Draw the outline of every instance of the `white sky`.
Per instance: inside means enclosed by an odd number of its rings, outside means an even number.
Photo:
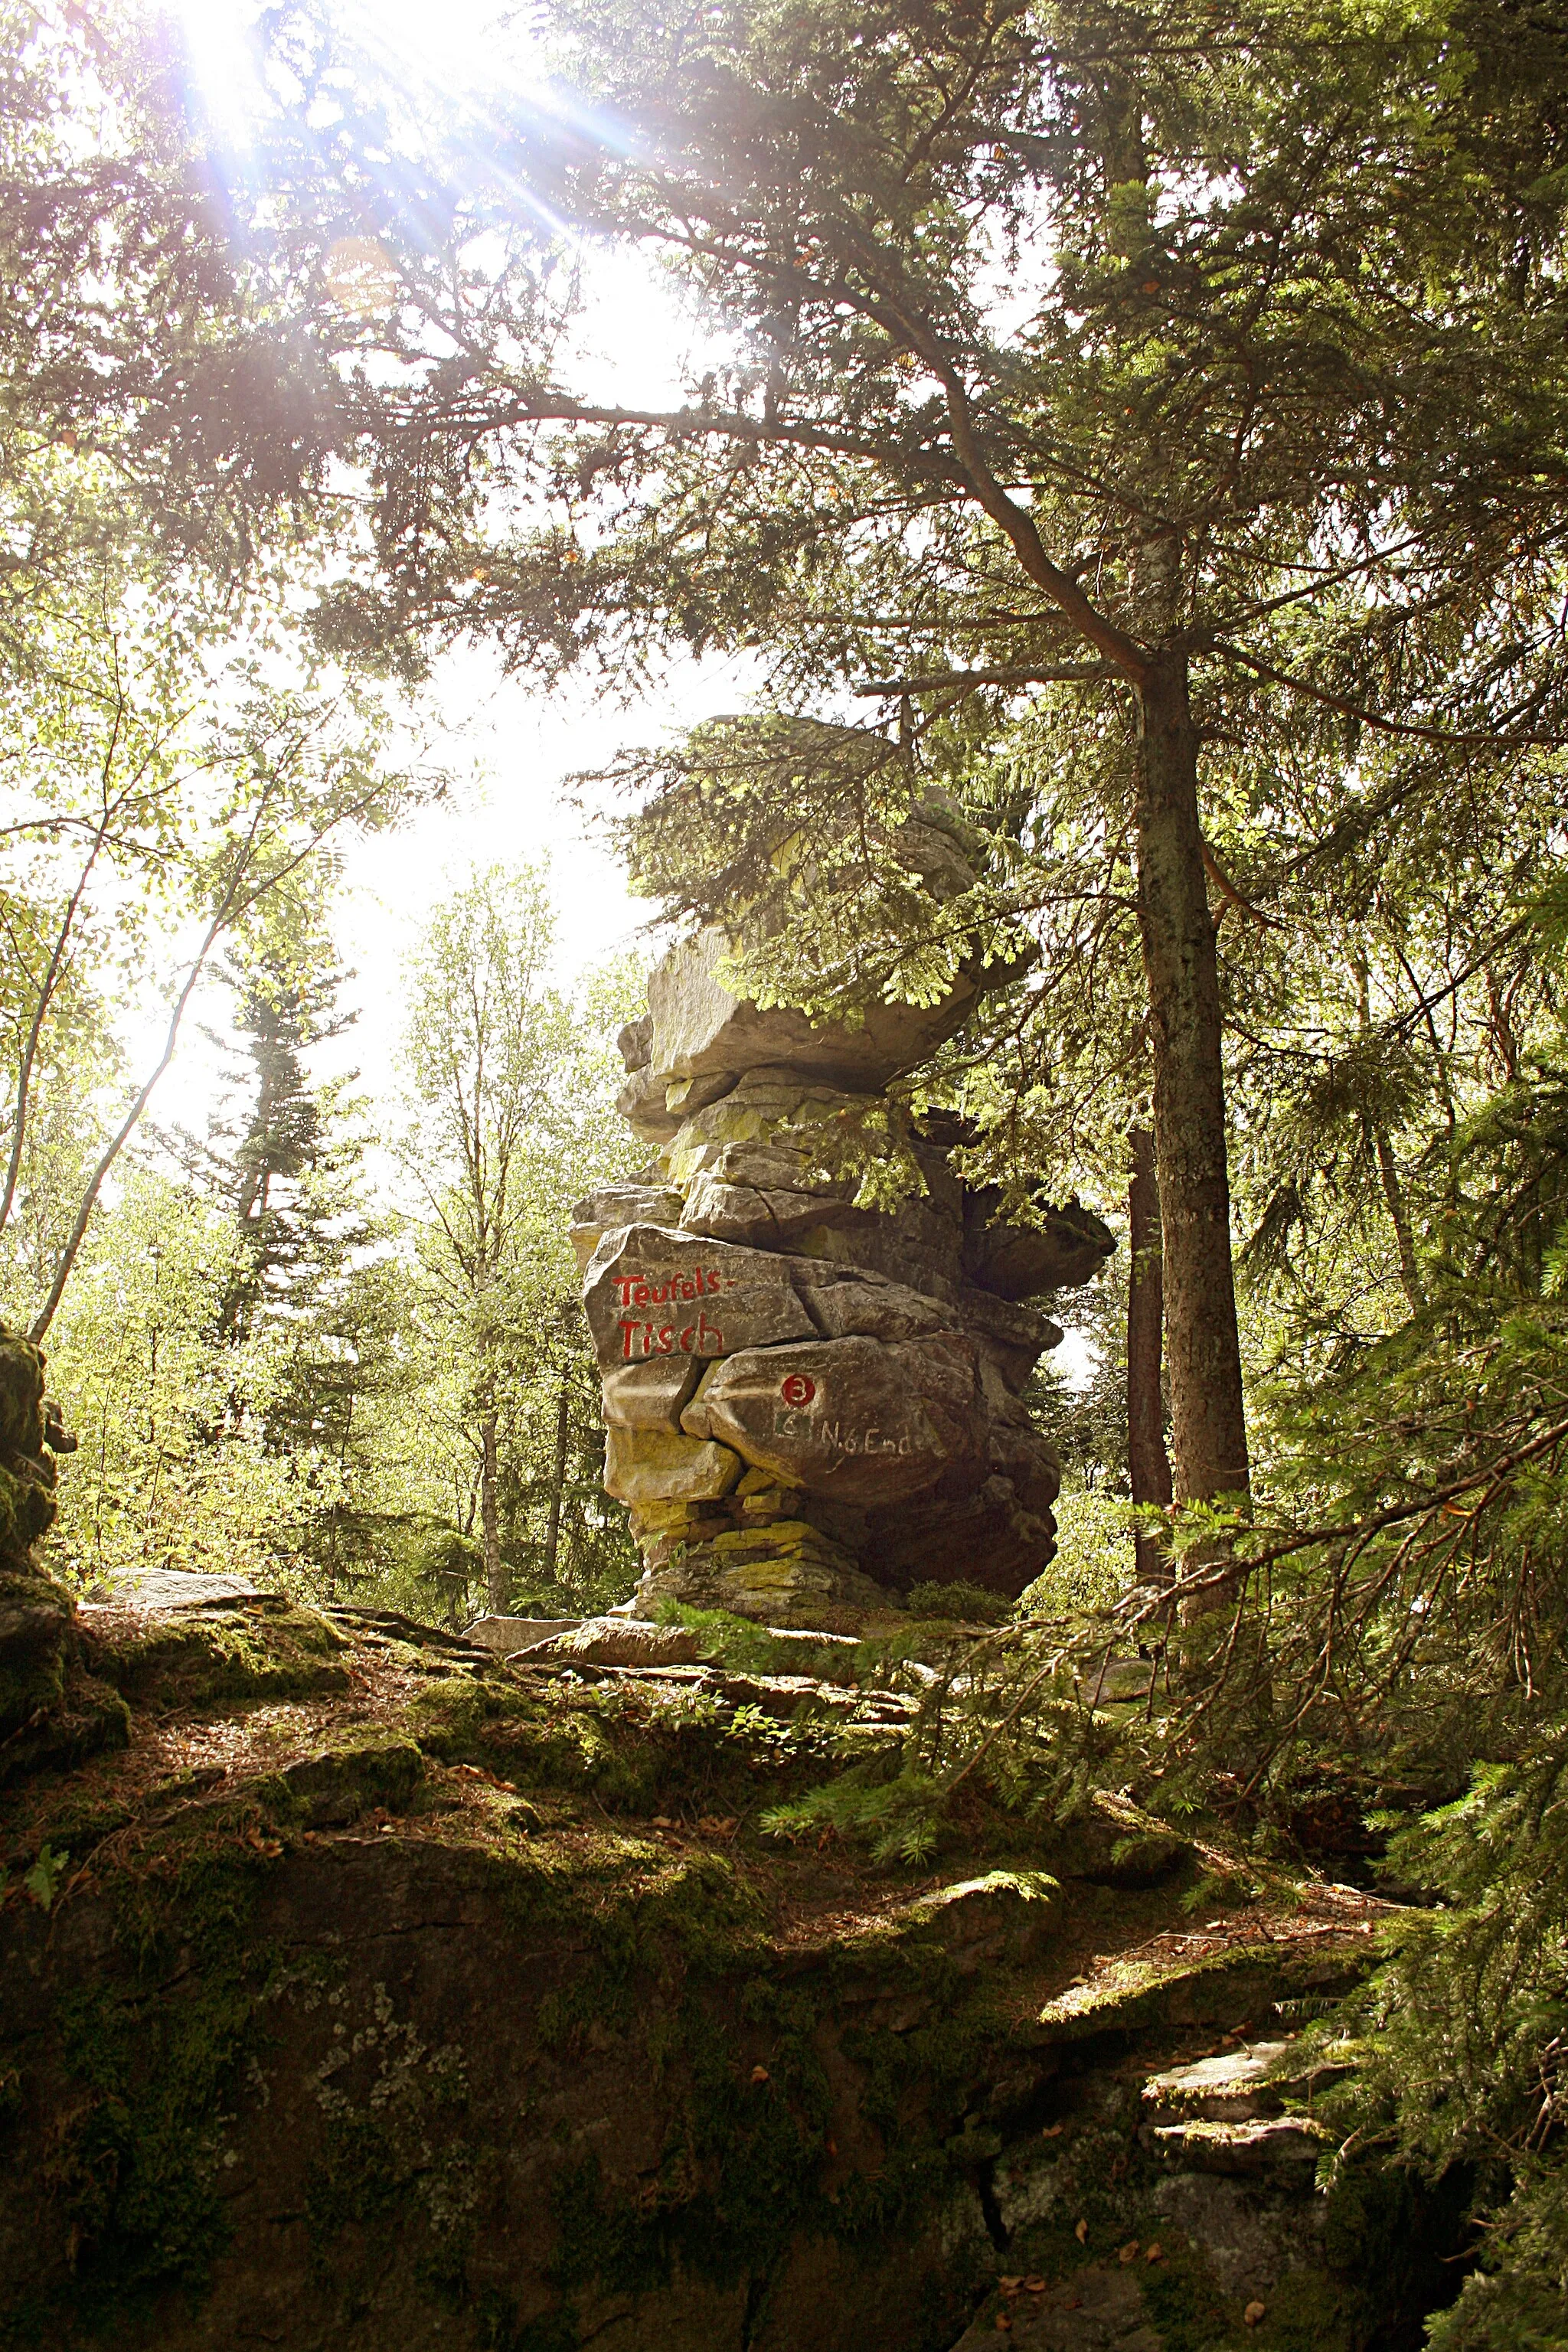
[[[359,1016],[318,1072],[358,1066],[365,1090],[379,1100],[395,1089],[403,967],[418,931],[447,888],[476,865],[549,856],[558,927],[557,979],[564,985],[616,952],[635,947],[656,906],[629,897],[622,869],[562,789],[565,777],[605,764],[621,747],[662,740],[703,718],[743,707],[758,673],[752,657],[671,661],[662,685],[627,695],[586,676],[549,695],[532,681],[505,678],[494,653],[466,646],[439,659],[432,683],[410,700],[410,721],[426,740],[431,761],[455,776],[450,797],[375,841],[344,843],[344,877],[333,929],[344,961],[356,973],[342,1002]],[[591,295],[569,371],[603,396],[645,405],[677,405],[702,329],[673,306],[668,283],[638,257],[589,251],[584,273]],[[504,12],[489,0],[449,0],[437,15],[398,0],[374,0],[374,37],[408,60],[409,80],[436,67],[457,77],[476,62],[486,71],[495,57],[484,29]],[[246,83],[234,33],[256,13],[248,0],[183,0],[191,66],[211,98],[209,113],[225,144],[243,144],[243,113],[234,96]],[[178,1057],[153,1098],[155,1123],[202,1133],[220,1085],[221,1052],[199,1033],[227,1028],[227,998],[216,987],[197,1001]],[[134,1022],[133,1065],[155,1057],[160,1024],[152,1013]],[[515,26],[505,36],[516,55],[520,37]]]

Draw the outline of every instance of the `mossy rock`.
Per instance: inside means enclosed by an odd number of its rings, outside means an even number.
[[[337,1744],[287,1767],[281,1776],[290,1797],[300,1805],[308,1824],[317,1828],[346,1825],[378,1807],[393,1813],[405,1811],[426,1773],[426,1759],[415,1741],[384,1736],[355,1743]]]
[[[42,1571],[26,1564],[0,1567],[0,1786],[41,1769],[65,1769],[104,1749],[123,1748],[129,1736],[128,1710],[119,1693],[83,1669],[70,1595]]]
[[[771,1726],[735,1719],[707,1695],[664,1694],[657,1701],[615,1685],[575,1693],[565,1706],[496,1676],[462,1671],[425,1686],[408,1702],[402,1722],[427,1756],[446,1763],[477,1763],[531,1790],[553,1790],[587,1796],[609,1813],[644,1818],[654,1812],[725,1813],[785,1798],[821,1767],[829,1733],[822,1725]]]
[[[318,1612],[267,1595],[144,1621],[100,1621],[87,1634],[85,1647],[89,1665],[136,1707],[162,1714],[177,1707],[197,1709],[221,1703],[303,1698],[347,1690],[350,1677],[342,1659],[348,1645],[343,1636]]]
[[[63,1698],[73,1639],[73,1609],[70,1595],[40,1570],[25,1565],[0,1567],[0,1738],[8,1738],[40,1711],[58,1706]]]
[[[1274,2005],[1289,1998],[1348,1987],[1357,1973],[1356,1962],[1335,1963],[1281,1951],[1275,1944],[1242,1945],[1190,1961],[1119,1960],[1099,1970],[1091,1981],[1071,1987],[1050,2001],[1040,2013],[1040,2022],[1064,2041],[1077,2041],[1108,2032],[1142,2032],[1166,2026],[1233,2026],[1268,2014]]]
[[[132,1757],[16,1801],[14,1853],[69,1850],[70,1874],[47,1914],[20,1886],[0,1917],[0,2112],[12,2164],[0,2208],[0,2343],[78,2352],[215,2352],[240,2340],[401,2352],[564,2352],[602,2338],[666,2352],[950,2352],[999,2269],[1019,2267],[994,2232],[1017,2155],[1077,2151],[1081,2174],[1058,2221],[1063,2264],[1082,2259],[1073,2223],[1088,2212],[1099,2246],[1151,2228],[1156,2168],[1137,2148],[1142,2074],[1188,2053],[1191,2038],[1164,2013],[1237,2022],[1265,1980],[1272,1996],[1304,1990],[1303,1970],[1254,1947],[1232,1969],[1172,1969],[1040,2023],[1064,1950],[1139,1948],[1176,1913],[1163,1895],[1047,1880],[1027,1825],[974,1811],[957,1822],[942,1874],[872,1864],[845,1840],[784,1844],[707,1819],[843,1764],[828,1744],[659,1684],[546,1685],[387,1623],[345,1635],[283,1602],[198,1610],[158,1625],[106,1612],[92,1644],[143,1706]],[[351,1664],[363,1671],[348,1708],[330,1702]],[[258,1696],[316,1700],[257,1715]]]

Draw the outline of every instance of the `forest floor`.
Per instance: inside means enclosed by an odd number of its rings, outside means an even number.
[[[1046,1832],[976,1798],[925,1865],[875,1864],[847,1838],[766,1835],[768,1809],[842,1767],[838,1717],[813,1714],[794,1683],[737,1706],[716,1677],[510,1666],[448,1634],[380,1612],[312,1612],[262,1595],[173,1612],[105,1606],[82,1612],[83,1661],[131,1709],[126,1746],[16,1783],[5,1797],[8,2120],[21,2166],[0,2211],[6,2342],[84,2343],[112,2309],[116,2341],[173,2352],[236,2342],[558,2352],[609,2329],[640,2352],[733,2343],[737,2352],[947,2352],[970,2318],[1048,2344],[1158,2347],[1396,2345],[1432,2300],[1442,2217],[1402,2217],[1407,2250],[1396,2280],[1357,2275],[1382,2221],[1361,2221],[1354,2262],[1330,2261],[1333,2203],[1311,2193],[1313,2082],[1283,2079],[1265,2131],[1250,2098],[1205,2142],[1152,2138],[1144,2088],[1152,2074],[1290,2037],[1280,2015],[1322,2004],[1368,1967],[1389,1905],[1305,1872],[1247,1883],[1199,1839],[1165,1840],[1152,1862],[1112,1799]],[[1163,2284],[1072,2297],[1077,2272],[1130,2242],[1158,2244]],[[1062,2285],[1048,2321],[1044,2284],[1014,2313],[1023,2273]]]

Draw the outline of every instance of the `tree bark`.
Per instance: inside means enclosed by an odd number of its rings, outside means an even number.
[[[1390,1138],[1380,1123],[1373,1126],[1373,1145],[1385,1202],[1396,1240],[1402,1285],[1413,1315],[1419,1315],[1426,1304],[1408,1213],[1397,1162]]]
[[[480,1509],[482,1549],[489,1605],[494,1613],[505,1615],[509,1596],[499,1541],[498,1480],[498,1413],[492,1406],[482,1414],[480,1423],[481,1446]]]
[[[544,1578],[553,1582],[557,1574],[560,1532],[570,1428],[570,1370],[563,1366],[558,1402],[552,1481],[542,1559]]]
[[[1163,1293],[1161,1226],[1153,1135],[1140,1128],[1131,1134],[1132,1166],[1129,1190],[1130,1257],[1127,1327],[1127,1391],[1130,1481],[1132,1504],[1169,1507],[1173,1498],[1173,1475],[1163,1433]],[[1141,1530],[1135,1535],[1136,1575],[1141,1585],[1168,1582],[1170,1569],[1154,1535]]]
[[[1176,1502],[1247,1495],[1249,1477],[1232,1258],[1220,1012],[1215,928],[1209,907],[1197,796],[1197,736],[1191,713],[1185,655],[1167,652],[1153,659],[1138,693],[1138,771],[1135,811],[1139,915],[1153,1054],[1153,1128],[1157,1164]],[[1209,1606],[1225,1604],[1225,1591],[1215,1587],[1205,1598]]]

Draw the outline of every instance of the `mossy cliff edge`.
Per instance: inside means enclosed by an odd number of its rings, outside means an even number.
[[[1098,1815],[1042,1842],[978,1799],[936,1869],[873,1868],[839,1842],[789,1847],[755,1831],[759,1811],[832,1772],[846,1718],[759,1677],[750,1700],[700,1668],[624,1673],[510,1667],[426,1627],[258,1598],[158,1614],[117,1607],[82,1612],[79,1665],[124,1709],[127,1746],[17,1780],[6,1799],[7,1897],[0,1925],[1,2341],[7,2346],[475,2347],[475,2352],[555,2352],[602,2341],[654,2352],[944,2352],[971,2326],[1055,2347],[1117,2342],[1147,2352],[1248,2343],[1332,2352],[1418,2342],[1443,2218],[1368,2174],[1315,2197],[1309,2122],[1258,2171],[1247,2131],[1149,2126],[1150,2074],[1273,2029],[1279,2002],[1322,1998],[1363,1963],[1372,1910],[1327,1889],[1287,1909],[1254,1905],[1195,1927],[1180,1902],[1197,1867],[1176,1842],[1131,1847]]]

